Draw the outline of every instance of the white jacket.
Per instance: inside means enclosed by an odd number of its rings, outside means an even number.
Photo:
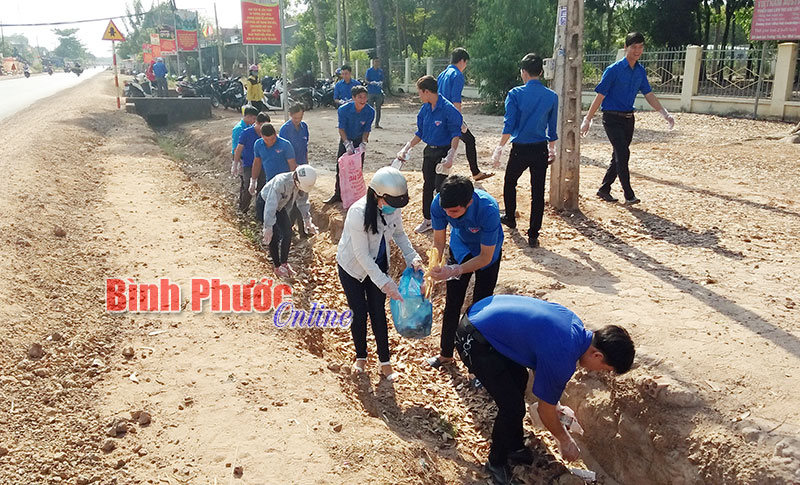
[[[345,220],[343,232],[338,245],[336,259],[338,264],[351,276],[363,282],[367,275],[377,287],[381,288],[392,279],[386,274],[382,272],[375,261],[379,251],[382,238],[386,236],[387,259],[390,259],[390,248],[389,241],[393,239],[403,253],[407,266],[410,266],[415,259],[420,259],[403,229],[401,209],[397,209],[394,213],[381,215],[379,210],[377,235],[364,229],[364,216],[367,200],[365,196],[354,203],[349,209]]]
[[[293,180],[294,172],[286,172],[277,175],[267,183],[262,189],[260,194],[265,203],[263,219],[264,227],[272,227],[276,222],[276,213],[285,208],[291,209],[291,204],[296,201],[304,222],[310,218],[310,205],[306,194],[298,189]]]

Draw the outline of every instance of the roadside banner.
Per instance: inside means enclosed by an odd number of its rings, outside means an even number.
[[[198,35],[197,15],[194,11],[186,10],[176,10],[177,48],[181,51],[194,51],[198,50]]]
[[[176,54],[176,44],[174,36],[174,30],[172,26],[162,25],[159,29],[160,46],[161,54],[164,55],[172,55]]]
[[[242,40],[243,44],[257,45],[281,45],[280,15],[279,0],[241,0],[242,22]]]
[[[750,40],[783,40],[787,41],[800,39],[800,0],[784,0],[780,1],[770,0],[755,0],[750,36]]]

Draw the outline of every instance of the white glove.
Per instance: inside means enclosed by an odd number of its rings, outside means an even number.
[[[407,161],[408,159],[408,155],[409,155],[412,148],[411,146],[411,142],[407,142],[402,149],[398,152],[397,156],[397,160],[398,159],[402,161]]]
[[[257,191],[257,179],[251,178],[250,181],[248,190],[251,196],[255,196]]]
[[[501,164],[501,158],[504,147],[505,146],[499,145],[494,149],[494,151],[491,158],[492,159],[494,168],[499,168]]]
[[[424,274],[424,268],[425,270],[424,264],[421,258],[418,257],[413,260],[411,265],[414,270],[417,271],[423,271]]]
[[[585,116],[582,122],[580,129],[581,136],[584,137],[587,135],[592,125],[592,119],[587,117],[589,115]]]
[[[458,279],[462,274],[462,269],[461,265],[456,264],[454,265],[447,265],[435,268],[431,270],[431,276],[434,280],[441,281],[445,281],[454,279]]]
[[[392,162],[390,166],[398,170],[401,170],[402,167],[404,162],[400,159],[399,158],[395,158]]]
[[[548,150],[548,164],[552,164],[556,157],[555,147],[549,147]]]
[[[448,176],[450,172],[450,168],[452,167],[452,163],[451,162],[450,167],[447,167],[446,161],[442,161],[436,165],[435,172],[437,174]]]
[[[451,147],[448,151],[444,161],[446,168],[448,168],[452,167],[456,154],[456,150]]]
[[[263,228],[262,237],[263,243],[266,245],[270,244],[273,235],[273,231],[272,227],[265,227]]]
[[[345,149],[347,154],[353,154],[354,152],[353,142],[351,140],[347,140],[344,144]]]
[[[568,462],[574,461],[579,458],[580,454],[580,450],[573,438],[568,434],[566,440],[562,441],[558,440],[559,451],[564,459]]]
[[[307,235],[313,235],[318,232],[318,228],[313,223],[311,219],[310,218],[304,220],[304,229]]]
[[[467,122],[462,121],[461,132],[461,133],[465,133],[468,131],[468,127],[466,123]]]
[[[359,146],[358,148],[362,153],[366,151],[368,143],[364,141],[362,141]]]
[[[235,177],[242,174],[243,172],[242,163],[240,159],[238,162],[236,160],[232,160],[231,167],[231,174],[234,178]]]
[[[667,111],[667,109],[662,107],[660,111],[661,114],[664,119],[668,124],[669,126],[669,130],[670,130],[674,129],[675,121],[674,117]]]
[[[385,284],[381,289],[384,293],[392,299],[400,301],[404,301],[399,291],[398,287],[394,281],[391,280]]]

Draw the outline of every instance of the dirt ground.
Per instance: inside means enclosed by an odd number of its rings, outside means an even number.
[[[427,369],[421,359],[436,352],[443,290],[434,292],[434,335],[418,342],[390,333],[394,361],[404,377],[392,386],[379,379],[373,353],[367,379],[354,379],[347,371],[353,352],[348,330],[277,330],[268,315],[219,313],[111,314],[104,309],[105,278],[120,277],[149,283],[166,276],[186,290],[192,277],[217,277],[230,282],[273,276],[252,220],[234,213],[235,182],[228,175],[227,145],[236,114],[215,109],[213,120],[155,132],[136,116],[115,111],[108,74],[63,93],[57,119],[47,110],[27,110],[0,123],[0,168],[5,179],[0,192],[0,224],[5,251],[0,252],[0,326],[0,483],[482,483],[494,408],[485,392],[469,389],[463,365],[444,372]],[[583,146],[580,212],[546,211],[540,249],[530,249],[520,233],[508,229],[497,292],[528,294],[565,304],[593,329],[612,322],[627,326],[637,343],[637,364],[631,373],[611,379],[579,372],[564,396],[584,425],[584,463],[572,464],[600,472],[598,483],[800,483],[800,448],[798,288],[800,209],[795,188],[800,180],[800,147],[766,138],[787,131],[792,125],[678,113],[676,130],[669,132],[656,114],[639,114],[632,152],[633,185],[643,202],[632,209],[593,197],[611,152],[598,121]],[[318,303],[345,310],[334,261],[343,212],[319,204],[332,190],[332,174],[326,171],[311,195],[320,235],[295,243],[289,261],[302,272],[289,282],[297,307]],[[412,98],[394,98],[384,108],[382,129],[371,136],[366,172],[385,166],[414,132],[416,105]],[[529,442],[541,453],[534,467],[515,471],[527,483],[571,483],[548,434],[529,426]],[[311,131],[310,162],[332,170],[336,150],[335,111],[314,109],[305,116]],[[479,114],[471,105],[466,109],[484,169],[499,136],[503,119]],[[421,146],[405,168],[413,196],[403,218],[409,233],[420,220]],[[528,224],[528,181],[519,183],[519,227]],[[502,202],[502,172],[480,185]],[[431,236],[410,235],[421,255],[430,245]],[[462,149],[456,172],[469,173]],[[402,265],[395,249],[392,262],[396,273]]]

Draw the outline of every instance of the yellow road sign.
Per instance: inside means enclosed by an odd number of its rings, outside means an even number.
[[[125,41],[124,37],[114,23],[113,20],[109,20],[109,24],[105,30],[102,40],[121,41]]]

